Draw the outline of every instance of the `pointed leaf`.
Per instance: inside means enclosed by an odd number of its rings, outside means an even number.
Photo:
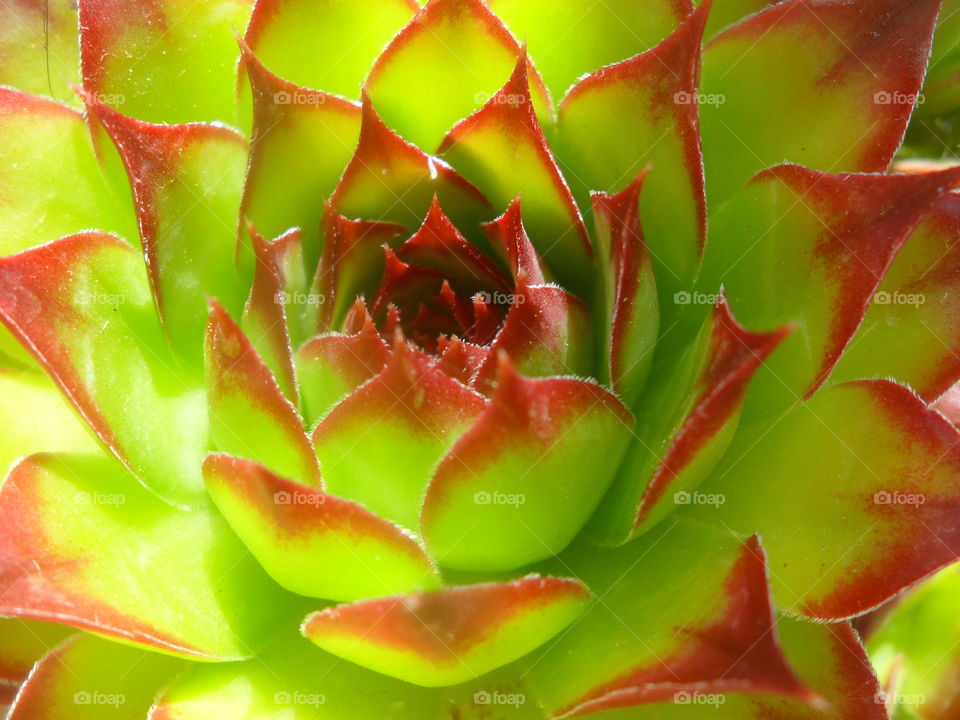
[[[519,44],[482,0],[436,0],[427,5],[391,42],[379,57],[364,84],[385,122],[405,138],[422,148],[435,148],[453,125],[485,104],[510,76],[520,50]],[[531,81],[534,111],[545,121],[552,120],[552,109],[548,93],[539,76],[534,73]]]
[[[960,196],[949,194],[939,199],[930,213],[907,241],[897,256],[872,299],[872,303],[858,332],[841,358],[833,377],[837,381],[873,377],[892,377],[912,387],[929,403],[946,391],[960,375],[960,300],[954,291],[960,259]]]
[[[308,267],[314,267],[322,246],[321,230],[324,201],[330,196],[355,149],[360,130],[360,109],[357,104],[329,94],[304,88],[283,80],[267,70],[245,43],[242,63],[251,84],[253,96],[253,123],[249,165],[241,211],[266,237],[274,237],[295,226],[303,230]]]
[[[525,55],[521,55],[509,80],[482,108],[456,125],[445,138],[439,149],[441,155],[483,191],[498,211],[505,211],[518,195],[522,196],[524,221],[535,247],[564,286],[583,295],[589,295],[589,284],[582,269],[590,263],[591,249],[582,218],[567,184],[556,164],[532,107],[528,82],[529,65]]]
[[[759,171],[779,163],[792,162],[827,171],[878,172],[886,170],[904,134],[913,104],[904,98],[916,97],[920,89],[940,0],[877,0],[873,2],[838,3],[831,0],[788,0],[774,5],[718,35],[705,49],[700,110],[707,192],[712,207],[718,207]]]
[[[439,584],[430,561],[420,547],[399,528],[367,511],[357,504],[284,479],[252,462],[215,453],[205,460],[204,473],[208,490],[221,512],[260,563],[279,584],[298,594],[342,601],[350,601],[372,596],[433,589]]]
[[[172,508],[147,492],[111,460],[101,457],[34,455],[15,464],[0,490],[0,615],[54,621],[162,652],[209,660],[231,660],[249,655],[290,609],[282,593],[257,566],[219,516],[207,504],[185,511]]]
[[[611,489],[592,522],[593,534],[605,544],[619,544],[646,531],[677,507],[700,499],[697,488],[715,466],[729,445],[737,426],[745,392],[754,373],[788,333],[784,330],[767,333],[750,333],[740,326],[731,314],[725,298],[721,297],[695,342],[683,357],[670,363],[651,379],[650,388],[638,413],[637,432]]]
[[[600,3],[583,3],[572,0],[489,0],[490,8],[504,20],[516,36],[525,40],[553,95],[558,98],[582,75],[646,50],[667,36],[691,10],[690,0],[652,0],[639,4],[630,0],[606,0]]]
[[[275,379],[246,336],[222,308],[215,303],[211,308],[206,337],[206,353],[207,382],[209,389],[210,433],[213,446],[219,450],[260,462],[279,474],[310,486],[320,486],[320,474],[310,442],[295,408],[283,394]]]
[[[268,68],[281,77],[302,86],[323,90],[350,98],[359,98],[362,81],[387,43],[420,9],[414,0],[354,0],[347,2],[334,0],[258,0],[245,36],[246,41]]]
[[[200,3],[184,3],[177,0],[80,0],[80,46],[85,89],[131,117],[153,122],[182,123],[193,121],[235,121],[235,67],[239,53],[233,33],[245,27],[250,11],[250,0],[211,0]]]
[[[201,389],[186,381],[176,372],[158,321],[141,258],[127,244],[112,236],[96,233],[80,233],[0,260],[0,319],[36,357],[101,440],[148,488],[175,502],[193,501],[202,489],[199,467],[206,449],[207,431],[205,400]]]
[[[442,567],[469,570],[508,570],[549,557],[565,548],[597,506],[618,465],[634,424],[631,414],[614,396],[596,384],[574,378],[531,379],[518,375],[502,352],[496,389],[490,403],[471,428],[459,438],[438,466],[428,488],[421,518],[422,529],[428,549]]]
[[[414,684],[430,687],[450,685],[469,680],[522,657],[560,632],[580,615],[589,597],[589,590],[576,580],[532,575],[507,583],[493,583],[449,588],[432,593],[369,600],[322,610],[307,617],[302,627],[306,637],[325,650],[360,665]]]
[[[40,661],[21,690],[7,720],[58,720],[69,717],[73,720],[141,720],[150,709],[156,694],[186,666],[183,661],[102,639],[89,634],[77,633],[55,648]]]
[[[117,147],[129,177],[138,218],[141,241],[157,306],[173,347],[194,363],[199,357],[206,314],[206,297],[215,297],[236,313],[241,309],[247,288],[235,269],[236,221],[246,160],[246,144],[239,135],[221,126],[204,124],[158,125],[133,120],[96,101],[88,110],[103,125]]]
[[[515,282],[523,275],[530,284],[542,284],[548,280],[539,257],[523,225],[522,216],[522,200],[518,196],[499,218],[484,224],[483,228],[494,249],[509,266]]]
[[[567,170],[579,199],[585,203],[588,191],[618,192],[647,167],[651,168],[639,200],[644,233],[657,270],[657,282],[662,299],[689,287],[698,269],[704,246],[706,225],[703,169],[697,115],[697,89],[700,60],[700,42],[710,3],[705,3],[656,48],[603,69],[581,80],[565,97],[559,110],[557,151],[562,167]]]
[[[960,467],[960,435],[951,424],[904,387],[885,380],[865,380],[827,387],[768,428],[764,436],[747,452],[730,453],[702,489],[703,496],[723,499],[718,505],[691,503],[689,512],[741,532],[760,532],[771,559],[771,584],[780,607],[812,618],[835,620],[864,613],[960,555],[960,495],[955,478]]]
[[[582,545],[556,563],[583,578],[598,596],[580,620],[532,664],[530,678],[541,702],[553,717],[573,717],[619,708],[673,700],[676,693],[715,695],[728,692],[773,693],[809,700],[812,696],[786,662],[778,641],[767,584],[764,552],[756,536],[744,541],[691,524],[675,523],[617,550],[599,550]]]
[[[417,528],[421,502],[433,468],[457,439],[472,423],[486,405],[484,398],[443,373],[434,366],[432,359],[399,340],[395,342],[392,357],[382,372],[342,400],[320,423],[313,433],[313,440],[323,469],[326,486],[330,492],[357,500],[367,508],[412,530]]]
[[[76,3],[71,0],[54,0],[41,3],[34,0],[16,0],[0,4],[0,85],[12,86],[24,91],[41,95],[49,95],[58,100],[70,100],[69,84],[79,84],[78,23]]]

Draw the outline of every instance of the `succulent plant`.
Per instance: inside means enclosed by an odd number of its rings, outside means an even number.
[[[950,389],[959,378],[960,169],[891,172],[921,90],[941,6],[933,0],[605,0],[256,0],[11,1],[0,13],[0,458],[7,469],[0,493],[0,679],[11,720],[96,719],[447,720],[580,717],[881,720],[891,705],[851,623],[960,557],[960,435],[951,421]],[[875,653],[888,690],[889,661]]]

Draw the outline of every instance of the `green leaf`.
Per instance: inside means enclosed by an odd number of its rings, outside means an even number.
[[[246,0],[210,0],[199,3],[184,3],[177,0],[80,0],[80,42],[84,88],[102,102],[122,110],[128,116],[156,123],[179,123],[216,120],[232,123],[236,121],[235,68],[239,52],[234,35],[245,27],[250,13],[250,2]]]
[[[740,533],[760,533],[770,557],[771,581],[778,606],[790,612],[824,620],[846,619],[874,608],[907,586],[960,557],[960,537],[955,519],[960,507],[960,493],[955,479],[960,468],[960,437],[955,427],[906,388],[886,380],[868,380],[827,387],[766,427],[766,432],[748,448],[729,453],[701,489],[703,496],[719,499],[714,505],[690,503],[689,512],[707,521],[720,524]]]
[[[639,4],[633,0],[608,0],[598,3],[586,3],[575,0],[489,0],[490,8],[503,19],[516,36],[527,41],[531,55],[554,96],[558,98],[582,75],[647,50],[668,35],[692,9],[689,0],[652,0]]]
[[[71,628],[44,622],[23,620],[19,618],[1,618],[0,623],[0,706],[6,706],[11,704],[21,682],[26,678],[34,664],[43,656],[66,637],[74,632]]]
[[[305,636],[325,650],[360,665],[414,684],[429,687],[451,685],[469,680],[518,659],[558,634],[581,614],[588,600],[590,590],[574,579],[530,575],[508,583],[491,583],[454,587],[428,593],[363,601],[322,610],[307,617],[302,629]]]
[[[756,536],[745,542],[691,523],[675,522],[619,549],[609,550],[580,545],[549,564],[580,576],[598,596],[577,622],[530,664],[529,678],[541,702],[553,717],[567,717],[672,700],[679,694],[774,693],[809,701],[814,699],[787,663],[779,644],[767,585],[764,553]],[[638,717],[636,709],[625,717]]]
[[[97,233],[80,233],[0,260],[0,319],[37,358],[100,439],[149,488],[174,503],[194,502],[203,488],[199,468],[207,447],[207,416],[203,389],[177,372],[157,317],[142,260],[131,247],[113,236]]]
[[[707,193],[712,209],[720,206],[758,171],[783,162],[798,163],[824,171],[880,172],[886,170],[901,142],[926,65],[939,0],[882,0],[842,3],[831,0],[787,0],[774,5],[716,36],[704,51],[700,113]]]
[[[413,144],[426,149],[435,149],[450,128],[459,120],[470,115],[488,101],[510,77],[521,49],[518,43],[482,0],[435,0],[395,37],[379,57],[364,84],[385,123]],[[548,92],[535,71],[532,80],[533,108],[543,122],[552,122],[552,107]]]
[[[257,464],[222,454],[209,455],[204,464],[204,474],[210,494],[224,516],[269,574],[282,586],[301,595],[344,601],[350,601],[372,596],[435,589],[439,584],[431,562],[417,543],[399,528],[367,511],[360,505],[281,478]]]
[[[48,95],[57,100],[75,104],[76,99],[69,90],[69,84],[79,84],[79,50],[77,42],[78,22],[76,3],[72,0],[48,0],[41,3],[34,0],[15,0],[0,5],[0,85],[8,85],[33,94]]]
[[[210,660],[231,660],[249,656],[291,609],[282,592],[264,575],[222,519],[206,504],[187,511],[172,508],[141,488],[122,468],[103,456],[40,455],[22,460],[12,468],[0,491],[0,582],[5,589],[0,599],[0,615],[54,621],[165,653]]]
[[[155,697],[186,665],[183,661],[113,642],[88,634],[76,633],[55,648],[40,661],[21,690],[8,716],[8,720],[58,720],[69,717],[73,720],[140,720],[149,714]]]
[[[633,428],[633,416],[610,392],[591,382],[569,377],[530,379],[516,373],[505,354],[501,352],[494,396],[469,430],[461,436],[437,466],[425,497],[421,520],[426,545],[442,567],[474,571],[505,571],[550,557],[567,546],[593,512],[612,479]]]

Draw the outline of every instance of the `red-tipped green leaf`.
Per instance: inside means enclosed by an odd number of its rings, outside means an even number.
[[[282,586],[298,594],[341,601],[351,601],[366,597],[434,589],[439,583],[430,561],[420,547],[398,527],[367,511],[357,504],[284,479],[252,462],[220,454],[208,456],[204,464],[204,476],[211,496],[224,516],[269,574]]]
[[[589,584],[598,597],[574,626],[531,665],[530,678],[542,704],[555,717],[572,717],[643,704],[669,702],[678,694],[771,693],[807,699],[813,698],[789,666],[778,641],[767,583],[764,553],[756,536],[744,541],[691,524],[674,522],[668,527],[617,550],[597,550],[585,546],[568,553],[559,564],[574,571]]]
[[[960,434],[944,417],[930,409],[907,388],[885,380],[868,380],[827,387],[767,428],[767,432],[745,452],[729,453],[709,481],[700,487],[704,497],[723,498],[719,505],[691,503],[689,511],[739,532],[760,532],[771,560],[771,582],[779,607],[814,618],[831,620],[851,617],[872,609],[903,589],[960,556],[960,491],[955,480],[960,469]]]
[[[651,168],[639,200],[644,233],[657,270],[657,281],[662,298],[689,286],[698,269],[704,245],[706,225],[703,166],[699,138],[697,95],[701,38],[710,2],[706,2],[660,45],[650,51],[605,68],[580,81],[565,97],[559,110],[557,156],[583,202],[588,191],[618,192],[647,167]]]
[[[770,331],[792,323],[796,329],[760,371],[752,397],[763,398],[754,405],[748,398],[749,407],[767,416],[815,390],[827,378],[859,325],[891,261],[935,200],[960,177],[957,171],[911,176],[827,174],[795,166],[781,166],[760,174],[712,220],[702,293],[679,293],[674,300],[694,310],[723,284],[733,312],[745,326],[758,331]]]
[[[239,135],[221,126],[204,124],[158,125],[133,120],[100,103],[92,103],[88,110],[106,129],[120,153],[130,181],[139,224],[140,236],[152,287],[162,321],[175,349],[190,361],[198,360],[206,316],[206,299],[213,296],[236,313],[241,309],[247,289],[234,266],[236,250],[236,221],[246,162],[246,144]]]
[[[580,615],[589,598],[589,590],[576,580],[532,575],[510,582],[454,587],[430,593],[369,600],[322,610],[309,616],[302,625],[305,636],[325,650],[362,666],[415,684],[429,687],[451,685],[471,679],[518,659],[559,633]]]
[[[697,489],[727,450],[737,426],[746,389],[756,370],[787,335],[785,330],[763,333],[752,333],[741,327],[731,314],[725,299],[721,297],[697,338],[683,356],[659,368],[638,411],[637,433],[610,491],[592,522],[593,533],[606,544],[622,543],[650,528],[676,508],[699,500]]]
[[[574,378],[531,379],[520,376],[501,352],[496,389],[489,404],[470,429],[459,438],[437,467],[426,495],[420,524],[427,546],[442,567],[470,570],[508,570],[552,556],[567,546],[596,507],[610,483],[631,434],[633,419],[630,413],[613,395],[596,384]]]
[[[101,440],[148,487],[167,499],[186,503],[202,489],[199,465],[206,450],[207,420],[203,392],[177,374],[156,316],[142,259],[128,245],[112,236],[96,233],[81,233],[0,260],[0,319],[36,357]]]
[[[522,222],[522,201],[518,196],[499,218],[484,224],[483,228],[494,249],[508,265],[515,281],[518,281],[521,275],[525,277],[527,282],[534,285],[544,283],[547,279],[539,257],[527,234]]]
[[[717,36],[704,51],[700,112],[708,195],[714,208],[729,198],[758,171],[783,162],[799,163],[824,171],[878,172],[886,170],[901,142],[925,69],[935,20],[941,0],[874,0],[870,2],[836,2],[832,0],[786,0],[772,6]]]
[[[246,41],[270,70],[285,79],[303,86],[318,89],[352,98],[359,98],[362,81],[388,42],[413,16],[419,8],[414,0],[299,0],[257,0],[246,35]]]
[[[408,140],[423,148],[435,148],[455,123],[480,108],[497,92],[511,74],[520,50],[519,44],[482,0],[433,0],[391,42],[378,59],[365,85],[385,122]],[[550,121],[552,116],[549,96],[538,75],[533,74],[533,107],[540,117]]]
[[[0,623],[0,706],[6,706],[11,703],[21,682],[25,679],[36,662],[74,631],[70,628],[43,622],[23,620],[19,618],[1,618]]]
[[[960,375],[960,298],[954,290],[960,277],[960,196],[949,194],[942,197],[900,251],[873,297],[861,327],[842,356],[833,377],[836,381],[872,377],[892,377],[912,387],[930,403],[948,389]]]
[[[73,0],[48,0],[42,3],[35,0],[14,0],[0,5],[0,85],[7,85],[32,93],[51,96],[59,100],[70,100],[69,83],[79,83],[79,60],[77,39],[78,23],[76,4]]]
[[[288,477],[310,486],[320,486],[320,475],[309,439],[295,408],[283,394],[275,379],[246,336],[220,305],[214,303],[211,308],[207,329],[205,358],[209,400],[211,442],[216,449],[260,462],[283,477]]]
[[[487,404],[483,397],[451,378],[435,367],[431,358],[398,340],[394,345],[392,357],[383,371],[343,400],[322,420],[312,435],[323,471],[327,489],[332,493],[355,499],[369,509],[412,530],[417,528],[421,502],[434,467],[458,438],[474,421]]]
[[[482,108],[456,125],[445,138],[440,148],[441,155],[481,189],[499,211],[505,211],[518,195],[522,196],[524,221],[533,243],[544,260],[564,286],[583,294],[589,294],[589,276],[582,271],[590,262],[591,250],[580,212],[547,144],[531,103],[528,82],[529,64],[525,54],[521,54],[511,78]]]
[[[87,634],[77,633],[60,644],[42,659],[23,686],[7,719],[16,720],[142,720],[151,709],[156,695],[187,666],[184,662],[173,658],[112,642]]]
[[[335,211],[347,217],[396,222],[412,229],[420,226],[435,195],[458,227],[467,228],[489,218],[492,212],[487,201],[477,189],[440,159],[426,154],[389,129],[378,116],[369,98],[364,96],[359,143],[330,201]]]
[[[233,33],[243,30],[250,12],[250,0],[209,0],[193,3],[176,0],[80,0],[80,46],[85,89],[132,117],[153,122],[180,123],[195,121],[235,121],[235,68],[239,50]]]
[[[292,227],[301,227],[304,234],[305,256],[315,262],[323,245],[320,233],[325,199],[331,194],[355,149],[360,130],[360,109],[357,104],[329,94],[301,87],[281,79],[265,68],[251,50],[244,46],[243,65],[251,84],[253,97],[253,122],[250,158],[241,212],[267,237],[274,237]]]
[[[172,508],[144,490],[112,460],[100,457],[36,455],[15,464],[0,490],[0,615],[54,621],[166,653],[208,660],[231,660],[250,655],[290,610],[281,592],[258,567],[223,520],[206,504],[184,511]]]
[[[582,75],[646,50],[667,36],[691,10],[690,0],[651,0],[641,3],[630,0],[607,0],[597,3],[585,3],[574,0],[489,0],[490,8],[503,19],[517,37],[525,40],[554,97],[559,98]]]

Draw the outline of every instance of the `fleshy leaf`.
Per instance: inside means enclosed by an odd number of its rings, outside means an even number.
[[[265,68],[251,50],[244,45],[243,65],[253,90],[253,125],[250,158],[241,212],[267,237],[274,237],[295,226],[303,230],[307,267],[314,267],[322,246],[321,230],[324,201],[330,196],[355,149],[360,130],[360,109],[357,104],[329,94],[301,87],[281,79]]]
[[[638,201],[647,175],[645,171],[620,193],[611,197],[603,193],[595,193],[592,198],[596,229],[595,242],[603,301],[599,313],[601,317],[600,328],[610,328],[602,332],[601,351],[602,378],[609,383],[629,407],[633,407],[645,384],[656,344],[660,322],[656,281],[639,218]]]
[[[35,662],[75,631],[70,628],[45,622],[28,621],[17,618],[0,618],[0,707],[10,705],[21,682],[26,678]]]
[[[204,464],[204,473],[210,495],[224,516],[269,574],[282,586],[301,595],[351,602],[366,597],[434,589],[439,583],[430,561],[420,547],[398,527],[367,511],[357,504],[284,479],[252,462],[220,454],[208,456]]]
[[[880,172],[886,170],[900,144],[923,77],[940,0],[882,0],[838,3],[833,0],[789,0],[776,4],[719,34],[705,49],[699,104],[708,199],[714,209],[732,196],[755,172],[788,161],[831,172]]]
[[[185,512],[171,507],[143,489],[112,460],[101,457],[34,455],[15,464],[0,490],[0,615],[54,621],[158,651],[200,659],[230,660],[248,656],[290,609],[280,590],[260,570],[219,516],[206,504]]]
[[[613,484],[592,523],[595,536],[606,544],[618,544],[638,535],[663,519],[670,511],[698,497],[697,488],[715,466],[728,447],[735,431],[747,386],[756,370],[785,337],[788,332],[751,333],[740,326],[731,314],[725,298],[721,297],[697,338],[682,357],[665,364],[651,380],[650,387],[638,412],[636,435]]]
[[[689,0],[652,0],[639,4],[633,0],[606,0],[600,3],[584,3],[573,0],[489,0],[490,8],[504,20],[517,37],[525,39],[552,93],[558,98],[582,75],[648,49],[668,35],[692,9]]]
[[[699,139],[697,89],[700,61],[700,42],[710,3],[706,2],[663,42],[652,50],[601,70],[581,80],[565,97],[559,109],[557,155],[572,182],[578,197],[585,204],[588,191],[618,192],[649,165],[650,170],[639,199],[644,234],[657,270],[657,284],[662,298],[670,298],[677,290],[689,288],[699,267],[706,235],[706,209],[703,168]]]
[[[875,294],[860,329],[841,358],[832,378],[837,381],[874,377],[892,377],[912,387],[930,403],[947,390],[960,375],[960,300],[954,290],[958,279],[957,269],[960,257],[960,196],[948,194],[942,197],[899,252]]]
[[[302,86],[318,89],[352,98],[359,98],[362,81],[387,43],[420,10],[415,0],[320,0],[258,0],[246,33],[246,41],[268,68],[279,76]]]
[[[435,196],[458,227],[466,229],[488,219],[492,213],[488,203],[478,189],[438,158],[428,155],[389,129],[377,114],[367,95],[363,99],[361,129],[358,145],[330,201],[334,210],[347,217],[397,222],[411,230],[420,226]]]
[[[825,388],[777,422],[746,452],[730,452],[701,490],[700,498],[714,498],[714,503],[692,501],[688,511],[711,522],[720,522],[737,532],[760,532],[771,560],[771,583],[780,608],[817,619],[836,620],[864,613],[960,555],[960,499],[956,479],[960,464],[960,434],[944,417],[929,408],[907,388],[885,380],[864,380]]]
[[[571,717],[626,707],[673,700],[676,694],[774,693],[810,701],[813,695],[794,674],[780,648],[767,584],[764,552],[756,536],[744,541],[685,522],[676,523],[616,550],[578,547],[555,563],[581,576],[598,597],[573,627],[531,664],[530,678],[541,702],[553,717]]]
[[[796,329],[759,372],[747,401],[748,409],[769,418],[803,396],[808,396],[825,381],[859,325],[883,276],[898,251],[936,199],[960,177],[956,170],[920,176],[827,174],[794,166],[781,166],[761,173],[712,220],[701,293],[679,293],[674,300],[694,311],[724,285],[733,312],[746,327],[767,332],[792,323]]]
[[[525,230],[522,219],[522,201],[518,196],[501,216],[482,226],[491,243],[493,250],[499,254],[509,267],[515,283],[522,275],[530,285],[544,284],[548,279],[536,250]]]
[[[313,438],[328,491],[355,499],[369,509],[412,530],[417,528],[420,507],[432,470],[460,435],[482,411],[487,403],[482,396],[444,374],[434,366],[432,359],[400,339],[395,342],[391,359],[379,374],[342,400],[314,429]]]
[[[510,79],[482,108],[456,125],[445,138],[439,149],[440,154],[484,192],[498,211],[505,211],[518,195],[522,196],[524,221],[533,243],[547,264],[565,287],[585,296],[590,295],[589,275],[582,270],[590,264],[591,249],[582,218],[567,184],[555,162],[532,107],[528,83],[528,60],[522,53]]]
[[[433,0],[391,42],[377,60],[365,84],[384,121],[408,140],[423,148],[436,148],[449,129],[459,120],[470,115],[489,100],[511,75],[521,46],[482,0]],[[540,118],[552,122],[552,109],[548,93],[538,75],[533,71],[532,103]]]
[[[130,181],[137,214],[143,251],[160,316],[173,347],[190,363],[198,360],[206,317],[206,298],[213,296],[236,313],[240,311],[246,296],[246,283],[241,281],[234,263],[236,252],[236,221],[246,163],[246,144],[238,134],[222,126],[205,124],[161,125],[136,121],[94,101],[87,109],[106,129],[120,153]]]
[[[275,379],[246,336],[222,308],[215,302],[211,308],[207,330],[205,354],[209,392],[210,434],[213,445],[216,449],[263,463],[273,471],[309,486],[321,485],[319,469],[307,434],[294,406],[283,394]]]
[[[203,391],[177,374],[156,315],[142,259],[129,246],[111,235],[83,232],[0,260],[0,320],[29,348],[101,440],[149,488],[173,502],[190,502],[203,490],[199,469],[206,447],[207,421]]]
[[[12,86],[24,91],[40,95],[49,95],[60,101],[70,99],[69,84],[79,82],[78,23],[76,4],[73,0],[48,0],[42,3],[35,0],[16,0],[0,4],[0,85]]]
[[[511,582],[452,587],[437,592],[369,600],[322,610],[307,617],[302,627],[306,637],[325,650],[360,665],[417,685],[432,687],[456,684],[476,677],[522,657],[559,633],[580,615],[589,598],[589,590],[576,580],[532,575]]]
[[[422,531],[428,548],[442,567],[469,570],[508,570],[552,556],[567,546],[596,507],[610,483],[631,434],[633,419],[629,411],[609,392],[592,382],[566,377],[531,379],[518,375],[505,354],[501,352],[497,385],[490,403],[469,430],[457,440],[436,469],[426,495],[421,519]]]
[[[87,634],[77,633],[60,644],[40,661],[21,690],[7,720],[134,720],[145,717],[152,705],[155,697],[186,665],[182,660],[112,642]]]
[[[80,46],[85,89],[110,106],[122,109],[126,115],[151,122],[182,123],[193,121],[235,121],[235,67],[239,53],[233,33],[245,27],[250,11],[250,0],[209,0],[199,3],[184,3],[177,0],[80,0]]]

